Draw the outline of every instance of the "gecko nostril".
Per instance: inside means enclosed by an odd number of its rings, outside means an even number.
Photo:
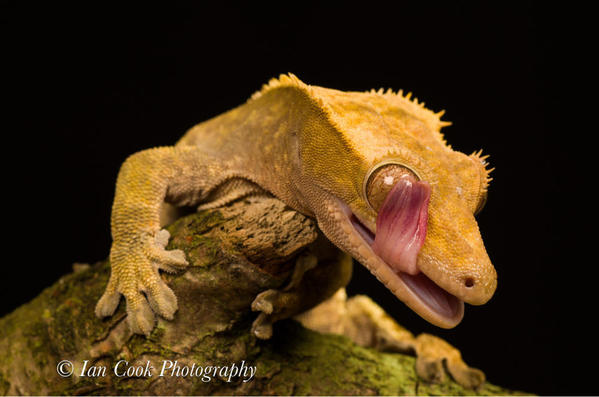
[[[469,277],[468,276],[465,280],[465,285],[467,288],[471,288],[473,287],[475,283],[473,278]]]

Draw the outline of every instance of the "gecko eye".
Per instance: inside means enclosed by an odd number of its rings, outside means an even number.
[[[488,169],[488,163],[486,160],[489,155],[481,156],[481,150],[469,156],[470,160],[474,163],[474,168],[479,176],[479,182],[478,193],[476,196],[477,200],[476,200],[473,214],[476,216],[484,207],[487,201],[487,191],[489,184],[492,179],[489,175],[495,168]]]
[[[488,195],[486,189],[482,194],[478,201],[478,203],[474,213],[475,216],[483,209],[487,201],[487,199]]]
[[[411,177],[419,179],[413,171],[402,165],[394,163],[382,165],[372,171],[366,178],[365,191],[366,198],[369,204],[374,211],[378,212],[386,197],[391,190],[400,179],[406,177]]]

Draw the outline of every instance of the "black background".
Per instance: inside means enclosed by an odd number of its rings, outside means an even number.
[[[73,262],[94,262],[106,257],[110,246],[109,217],[118,167],[128,155],[149,147],[173,144],[189,127],[240,104],[271,77],[290,71],[308,83],[349,91],[383,87],[411,91],[435,111],[444,109],[453,126],[444,130],[448,142],[456,149],[468,153],[483,148],[495,168],[487,205],[478,218],[485,244],[500,277],[496,296],[484,307],[467,307],[465,321],[452,331],[435,328],[416,316],[357,264],[349,292],[369,294],[413,333],[432,332],[460,348],[467,363],[483,369],[491,382],[515,389],[544,394],[597,394],[591,383],[596,366],[584,360],[594,356],[595,342],[585,334],[595,316],[592,310],[574,311],[589,304],[584,284],[593,265],[580,258],[581,210],[580,189],[572,168],[579,154],[572,142],[571,115],[561,105],[570,92],[570,74],[562,67],[577,62],[565,33],[574,22],[563,10],[549,10],[525,1],[513,7],[474,6],[455,1],[442,7],[396,3],[392,8],[372,4],[333,6],[282,5],[270,9],[250,2],[240,8],[229,5],[159,7],[142,4],[125,8],[101,6],[44,6],[4,4],[0,19],[2,26],[3,95],[11,104],[3,106],[3,135],[8,141],[3,157],[17,155],[5,167],[6,214],[21,216],[6,228],[22,248],[8,248],[18,256],[5,258],[5,280],[0,314],[8,313],[69,271]],[[14,208],[24,206],[27,218]]]

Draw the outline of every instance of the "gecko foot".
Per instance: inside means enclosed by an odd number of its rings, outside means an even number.
[[[252,311],[257,311],[261,312],[252,325],[252,333],[260,339],[269,339],[272,335],[272,327],[273,323],[283,318],[289,317],[290,313],[298,304],[298,295],[288,292],[271,289],[258,294],[252,303],[251,307]]]
[[[282,290],[271,289],[264,291],[257,295],[251,305],[252,311],[257,311],[261,312],[253,323],[251,332],[259,339],[269,339],[272,335],[272,326],[275,322],[292,316],[302,309],[304,299],[301,288],[302,283],[305,273],[314,268],[318,262],[316,256],[305,251],[296,258],[294,269],[289,282]]]
[[[416,361],[416,371],[418,375],[426,381],[435,382],[442,382],[445,377],[445,369],[457,383],[467,388],[474,389],[485,383],[485,376],[483,372],[478,369],[470,367],[464,362],[458,349],[457,349],[442,339],[429,334],[419,334],[415,341]]]
[[[486,380],[483,371],[470,367],[463,361],[459,350],[443,340],[430,334],[421,334],[416,337],[409,331],[398,324],[384,310],[368,297],[363,295],[358,295],[348,299],[345,290],[341,289],[330,299],[322,303],[311,310],[296,317],[305,327],[321,332],[341,334],[346,336],[359,345],[374,348],[381,351],[398,352],[416,356],[415,370],[418,376],[428,382],[442,382],[446,377],[446,372],[459,384],[467,388],[474,389],[480,386]]]
[[[98,302],[95,310],[97,317],[104,317],[112,315],[118,306],[121,295],[125,296],[127,307],[127,317],[130,328],[135,333],[149,335],[155,324],[155,313],[167,319],[172,319],[178,307],[176,297],[173,291],[168,287],[159,274],[159,270],[173,272],[187,265],[188,263],[183,252],[179,250],[164,250],[170,236],[167,230],[161,230],[154,235],[141,236],[136,243],[119,244],[116,240],[113,244],[110,256],[112,271],[106,290]]]

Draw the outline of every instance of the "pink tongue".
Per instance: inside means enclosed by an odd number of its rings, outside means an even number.
[[[419,181],[412,177],[407,176],[400,179],[387,196],[379,211],[375,239],[372,247],[375,253],[395,270],[414,275],[419,273],[417,266],[417,256],[424,241],[426,234],[429,201],[431,189],[428,183]]]

